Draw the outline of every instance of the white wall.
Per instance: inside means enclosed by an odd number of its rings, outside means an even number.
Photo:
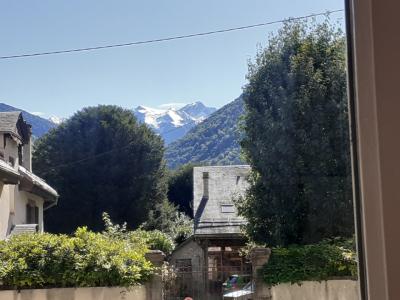
[[[11,185],[4,185],[0,181],[0,239],[4,239],[6,236],[9,229],[10,215],[10,189]]]
[[[43,233],[43,199],[37,196],[24,191],[20,191],[17,185],[4,185],[0,183],[0,239],[5,239],[10,232],[12,225],[22,224],[26,224],[26,206],[30,200],[39,208],[39,231]]]
[[[16,141],[10,138],[7,138],[6,141],[6,146],[4,149],[4,135],[2,134],[0,134],[0,151],[2,151],[4,155],[4,159],[7,163],[9,160],[9,158],[10,156],[14,158],[15,162],[15,168],[17,171],[19,162],[18,159],[18,145]]]
[[[26,224],[26,206],[30,200],[39,208],[39,231],[43,232],[43,206],[44,202],[42,198],[24,191],[20,191],[18,185],[4,185],[0,184],[0,239],[5,239],[10,232],[12,225],[22,224]],[[4,148],[3,134],[0,134],[0,150],[4,155],[4,160],[8,163],[10,155],[15,159],[15,170],[18,170],[19,161],[18,160],[18,146],[17,142],[10,138],[7,138],[6,147]]]
[[[46,289],[27,290],[15,291],[0,291],[0,300],[73,300],[152,300],[146,298],[146,286],[137,286],[128,289],[122,288],[106,288],[102,287],[90,288],[68,288]]]
[[[358,282],[353,280],[330,280],[321,282],[313,281],[308,281],[304,282],[300,285],[296,284],[280,284],[271,288],[272,300],[359,300],[359,291]]]

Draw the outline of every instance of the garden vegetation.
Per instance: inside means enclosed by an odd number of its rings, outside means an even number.
[[[52,288],[59,287],[130,286],[146,282],[155,271],[155,267],[145,258],[145,254],[151,249],[163,250],[167,253],[171,252],[174,246],[172,240],[166,235],[158,231],[149,232],[144,230],[126,231],[123,226],[114,225],[110,222],[103,233],[97,233],[90,231],[85,227],[78,228],[72,236],[60,234],[26,234],[14,236],[6,241],[0,241],[0,289]],[[107,219],[107,214],[102,217]]]
[[[354,240],[326,240],[316,244],[306,245],[294,245],[287,247],[281,247],[273,248],[271,254],[269,261],[264,267],[263,271],[264,279],[267,284],[274,285],[282,283],[300,283],[303,281],[319,281],[331,279],[346,278],[353,279],[357,279],[357,263],[355,251],[355,244]]]

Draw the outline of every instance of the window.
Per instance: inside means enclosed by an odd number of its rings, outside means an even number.
[[[9,163],[12,164],[10,165],[14,167],[15,165],[15,158],[10,156],[9,157]]]
[[[28,203],[26,207],[26,220],[27,224],[38,224],[39,222],[39,208],[33,204],[32,203]]]
[[[20,165],[22,165],[23,159],[23,147],[20,143],[20,145],[18,145],[18,160]]]
[[[235,208],[233,204],[221,204],[221,212],[224,213],[235,213]]]
[[[176,267],[178,271],[191,272],[192,270],[192,264],[191,259],[177,259],[175,263],[175,267]]]

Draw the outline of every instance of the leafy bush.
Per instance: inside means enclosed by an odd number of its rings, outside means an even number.
[[[175,247],[174,243],[170,237],[164,233],[158,230],[148,231],[143,230],[139,229],[130,233],[129,237],[131,243],[135,243],[138,241],[144,241],[150,250],[161,250],[166,254],[170,254]]]
[[[142,224],[142,228],[150,231],[159,230],[167,235],[177,244],[181,243],[193,234],[193,220],[183,213],[179,211],[177,206],[165,199],[162,203],[156,205],[153,210],[150,211],[147,221]]]
[[[91,232],[84,227],[78,229],[72,237],[64,235],[45,234],[23,235],[14,236],[9,241],[0,241],[0,288],[7,289],[39,288],[48,287],[79,287],[102,286],[129,286],[144,282],[149,279],[154,270],[152,264],[144,258],[147,251],[147,241],[137,239],[135,243],[129,243],[124,240],[112,238],[104,234]]]
[[[286,248],[273,248],[269,261],[263,269],[264,279],[266,283],[273,285],[286,282],[295,283],[312,280],[320,281],[338,277],[357,277],[357,263],[356,256],[352,241],[336,241],[328,240],[317,244],[301,246],[297,245],[290,246]]]
[[[153,250],[160,250],[167,254],[171,253],[175,246],[174,242],[170,236],[158,230],[154,230],[148,231],[142,229],[138,229],[134,231],[127,231],[127,224],[123,223],[122,225],[116,224],[112,222],[108,213],[103,212],[102,217],[105,227],[103,234],[108,237],[114,239],[123,240],[127,242],[135,245],[144,244],[148,249]]]

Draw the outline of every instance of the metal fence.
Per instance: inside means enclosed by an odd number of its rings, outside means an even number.
[[[252,299],[252,295],[254,291],[251,268],[250,266],[240,267],[229,267],[227,266],[215,268],[205,266],[196,268],[189,267],[172,270],[172,275],[164,279],[164,291],[163,289],[164,300],[182,300],[188,297],[194,300],[218,300],[222,299],[229,300],[247,300]]]

